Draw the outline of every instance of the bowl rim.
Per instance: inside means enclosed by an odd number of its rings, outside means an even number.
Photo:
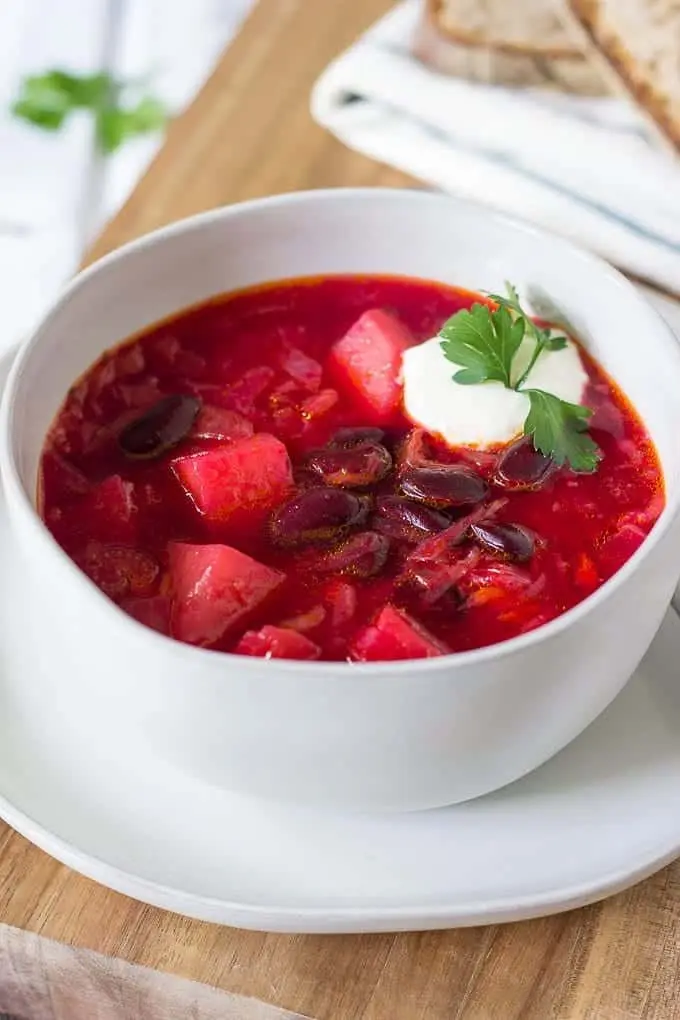
[[[170,651],[194,666],[222,661],[226,669],[237,667],[254,676],[261,672],[263,659],[191,645],[150,629],[125,613],[94,584],[59,546],[40,517],[22,483],[15,459],[14,411],[17,385],[25,366],[39,347],[54,314],[94,277],[138,252],[203,228],[214,223],[288,205],[300,205],[329,202],[437,203],[473,213],[511,233],[525,235],[539,244],[548,245],[568,259],[584,262],[593,271],[635,299],[649,319],[649,324],[677,362],[680,379],[680,343],[664,318],[624,275],[599,256],[562,237],[483,204],[446,193],[426,191],[416,188],[364,187],[339,187],[294,191],[225,205],[183,218],[146,233],[114,249],[75,275],[51,304],[36,327],[17,350],[4,387],[0,412],[0,470],[4,487],[48,557],[68,571],[111,618],[112,625],[127,631],[163,655]],[[407,674],[413,671],[432,673],[458,671],[490,661],[509,659],[570,629],[627,583],[680,515],[680,485],[672,500],[666,500],[662,513],[636,552],[615,574],[578,604],[534,630],[488,646],[432,658],[373,662],[269,659],[269,671],[309,678],[334,677],[365,679]]]

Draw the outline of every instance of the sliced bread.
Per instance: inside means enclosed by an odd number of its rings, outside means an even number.
[[[583,54],[584,41],[563,26],[556,11],[554,0],[522,0],[521,5],[512,0],[426,0],[413,42],[414,55],[439,72],[476,81],[520,87],[545,87],[583,95],[605,95],[609,90],[597,65],[593,67]]]
[[[581,41],[586,45],[591,45],[604,60],[640,108],[646,112],[664,138],[675,150],[680,151],[680,0],[565,0],[569,11],[582,30]]]
[[[459,43],[470,46],[486,46],[510,52],[516,52],[531,56],[558,58],[580,58],[582,50],[565,28],[550,0],[522,0],[521,4],[510,0],[429,0],[432,21],[440,30]]]

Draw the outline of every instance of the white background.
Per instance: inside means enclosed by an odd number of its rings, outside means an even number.
[[[103,70],[126,78],[149,76],[150,88],[177,113],[189,103],[210,73],[220,53],[235,32],[253,0],[0,0],[0,339],[0,351],[12,345],[38,321],[66,278],[72,273],[86,244],[123,202],[163,140],[160,135],[133,140],[112,156],[100,159],[94,150],[91,122],[87,113],[76,113],[60,133],[51,134],[14,119],[8,111],[24,76],[54,68],[91,73]]]

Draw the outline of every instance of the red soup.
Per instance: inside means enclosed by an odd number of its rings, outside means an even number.
[[[434,336],[448,318],[484,298],[440,283],[391,277],[339,276],[285,281],[216,298],[156,326],[103,356],[72,388],[47,437],[41,465],[41,514],[58,543],[103,592],[138,621],[185,642],[250,656],[363,661],[417,658],[477,648],[528,632],[578,604],[618,570],[644,540],[664,506],[663,483],[657,455],[639,417],[618,388],[586,352],[578,349],[588,380],[583,402],[592,410],[588,431],[598,448],[598,468],[584,473],[539,452],[527,436],[496,448],[452,447],[407,419],[402,399],[401,358],[404,350]]]

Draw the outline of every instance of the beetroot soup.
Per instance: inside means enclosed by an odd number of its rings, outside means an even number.
[[[71,389],[45,441],[40,478],[41,514],[57,542],[102,591],[139,622],[187,643],[252,656],[363,661],[416,658],[480,648],[532,630],[578,604],[618,570],[644,540],[664,506],[663,480],[655,450],[635,410],[595,361],[571,337],[528,319],[512,289],[498,302],[436,282],[390,277],[339,276],[284,281],[221,297],[178,314],[103,356]]]

